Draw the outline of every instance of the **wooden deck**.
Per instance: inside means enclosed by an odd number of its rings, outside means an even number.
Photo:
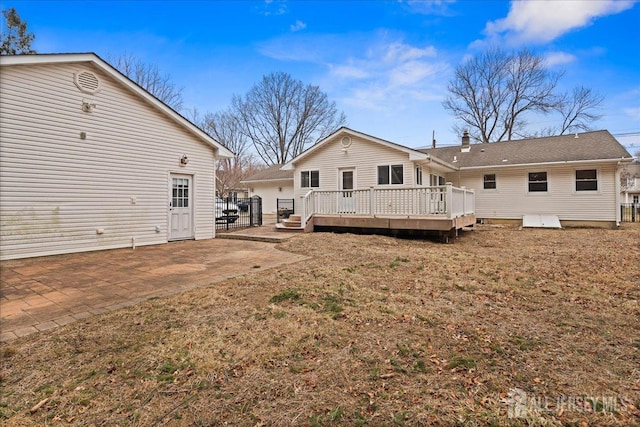
[[[455,188],[450,183],[444,186],[391,189],[378,189],[339,191],[311,191],[301,198],[301,211],[277,226],[281,230],[296,231],[313,231],[319,229],[341,229],[368,230],[374,232],[412,232],[435,233],[442,236],[454,235],[461,228],[471,226],[476,223],[475,210],[475,191],[462,188]]]
[[[438,216],[434,215],[428,216],[414,215],[416,216],[388,215],[377,215],[373,216],[363,215],[316,214],[312,216],[313,227],[353,228],[399,230],[438,231],[447,232],[451,230],[459,229],[475,224],[476,218],[474,214],[453,218],[448,218],[445,216]]]

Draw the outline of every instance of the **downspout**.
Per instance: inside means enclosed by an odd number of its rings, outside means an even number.
[[[621,169],[622,161],[618,161],[616,165],[615,174],[615,199],[616,221],[616,227],[620,227],[621,221],[621,207],[620,209],[621,203],[620,194],[621,188],[620,181]]]

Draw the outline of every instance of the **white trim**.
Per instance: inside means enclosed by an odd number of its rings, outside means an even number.
[[[342,190],[341,188],[343,183],[342,180],[342,172],[349,171],[353,172],[353,187],[351,191],[356,190],[358,189],[357,184],[357,168],[354,166],[348,166],[346,167],[341,167],[337,168],[338,177],[337,178],[338,186],[338,190]]]
[[[631,159],[625,158],[617,158],[613,159],[584,160],[568,161],[546,162],[534,163],[512,164],[503,165],[505,164],[495,165],[492,164],[488,165],[480,166],[460,167],[460,171],[475,170],[481,169],[496,168],[503,168],[514,167],[525,168],[543,166],[565,165],[574,164],[594,164],[605,163],[622,162],[626,163],[631,161]]]
[[[236,155],[181,115],[145,90],[94,53],[81,53],[79,54],[42,54],[26,55],[4,56],[0,56],[0,66],[40,65],[41,64],[71,64],[92,63],[141,97],[150,104],[161,111],[175,122],[179,124],[202,141],[216,150],[216,158],[232,158]]]
[[[288,181],[292,181],[295,179],[292,177],[290,178],[281,178],[273,179],[253,180],[241,180],[240,183],[254,183],[258,182],[260,183],[265,182],[269,182]]]
[[[546,196],[551,195],[550,176],[549,171],[545,169],[546,170],[539,170],[534,169],[526,171],[526,195],[535,197]],[[546,173],[546,181],[544,181],[546,184],[546,191],[529,191],[529,185],[531,182],[529,178],[530,173]],[[535,182],[543,182],[541,181],[532,181]]]
[[[317,151],[321,147],[330,141],[335,137],[341,134],[346,134],[353,137],[357,137],[372,142],[406,153],[411,161],[426,160],[430,158],[429,155],[410,148],[381,139],[359,132],[353,130],[346,127],[342,127],[332,134],[317,143],[282,166],[281,170],[290,170],[295,169],[295,164],[299,162],[311,154]]]
[[[601,192],[601,173],[600,168],[595,167],[591,168],[573,168],[573,183],[572,194],[577,195],[599,195]],[[579,170],[596,170],[596,180],[597,190],[577,190],[576,187],[577,182],[576,173]]]

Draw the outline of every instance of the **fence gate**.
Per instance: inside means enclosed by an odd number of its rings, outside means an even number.
[[[621,204],[621,222],[640,222],[640,204],[632,203]]]
[[[250,227],[258,226],[262,226],[262,199],[257,196],[249,198],[239,198],[235,197],[221,198],[216,198],[215,208],[216,230],[225,230]]]
[[[277,221],[279,224],[282,220],[290,218],[288,217],[295,212],[294,205],[294,199],[277,199]]]

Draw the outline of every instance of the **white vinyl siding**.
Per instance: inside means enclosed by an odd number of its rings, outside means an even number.
[[[407,153],[353,136],[349,150],[344,152],[340,143],[341,138],[339,134],[334,140],[329,141],[322,147],[295,165],[294,184],[297,210],[299,206],[299,197],[307,193],[310,188],[301,188],[300,171],[319,170],[320,178],[320,186],[312,190],[327,191],[333,191],[338,190],[339,170],[349,168],[357,170],[356,189],[367,189],[373,186],[378,188],[377,165],[403,165],[403,184],[393,187],[411,187],[415,185],[413,175],[415,167],[413,161],[409,160]]]
[[[169,179],[172,172],[193,176],[194,196],[194,234],[196,239],[212,238],[214,234],[214,153],[212,149],[98,68],[87,64],[59,64],[1,67],[0,90],[2,97],[0,104],[0,226],[0,258],[5,259],[132,246],[134,237],[136,246],[168,242]],[[94,73],[100,78],[101,90],[94,94],[81,93],[74,83],[74,72],[84,70]],[[91,113],[82,111],[82,100],[97,104]],[[189,164],[181,168],[179,160],[182,154],[188,154]]]
[[[495,172],[500,182],[496,190],[476,192],[476,216],[480,218],[501,219],[521,219],[524,214],[549,214],[558,215],[560,220],[583,221],[615,221],[617,210],[615,188],[615,164],[601,164],[597,167],[599,191],[595,192],[591,191],[575,192],[575,169],[592,169],[592,167],[559,166],[545,166],[549,192],[536,194],[528,192],[528,173],[537,168],[523,167],[487,169],[472,171],[462,171],[450,174],[446,177],[456,185],[477,189],[483,189],[483,176]],[[544,193],[546,197],[538,197]]]
[[[277,199],[294,199],[293,180],[288,180],[286,181],[269,181],[248,183],[247,185],[253,190],[250,192],[250,196],[258,196],[262,198],[262,212],[265,214],[275,214],[277,211]],[[295,200],[294,203],[298,203]]]

